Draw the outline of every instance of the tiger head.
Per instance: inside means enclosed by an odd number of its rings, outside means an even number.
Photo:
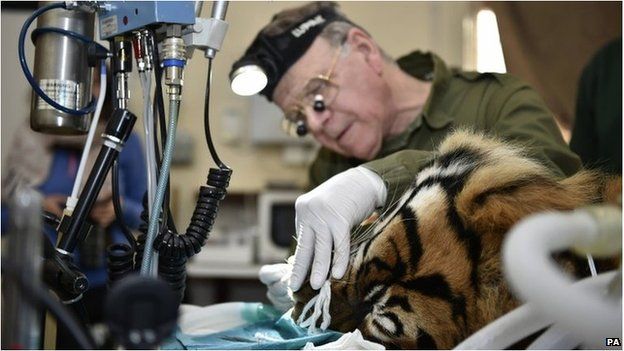
[[[366,339],[384,344],[388,348],[418,349],[451,348],[490,322],[516,307],[518,303],[510,293],[502,274],[500,252],[505,233],[520,219],[533,213],[550,210],[564,211],[603,200],[604,193],[617,194],[621,192],[621,179],[609,181],[598,173],[583,171],[562,181],[541,164],[525,155],[522,148],[479,134],[459,130],[449,136],[440,146],[434,160],[415,176],[412,186],[368,229],[358,228],[353,232],[349,268],[342,279],[331,279],[330,329],[347,332],[359,329]],[[300,316],[303,307],[317,292],[306,285],[294,295],[296,303],[293,318]],[[584,266],[572,259],[571,268]]]

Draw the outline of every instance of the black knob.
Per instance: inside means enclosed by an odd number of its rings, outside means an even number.
[[[306,135],[308,131],[307,132],[307,128],[304,122],[302,121],[298,121],[296,127],[296,132],[299,137],[302,137]]]

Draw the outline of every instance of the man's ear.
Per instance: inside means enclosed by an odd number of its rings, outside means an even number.
[[[382,73],[384,58],[378,46],[370,36],[360,28],[353,27],[348,31],[346,42],[354,53],[358,53],[362,55],[366,63],[378,74]]]

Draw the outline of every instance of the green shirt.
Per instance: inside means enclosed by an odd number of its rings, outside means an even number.
[[[577,100],[575,121],[570,146],[581,158],[584,165],[590,168],[598,168],[604,171],[621,174],[622,172],[622,38],[620,37],[599,51],[584,69],[580,80]]]
[[[321,148],[310,169],[310,186],[314,187],[336,174],[355,166],[362,165],[376,172],[385,181],[388,191],[387,204],[404,192],[416,175],[433,156],[433,151],[450,132],[458,128],[469,128],[490,133],[511,141],[521,142],[528,147],[531,155],[561,177],[573,174],[580,168],[580,160],[566,145],[552,115],[536,92],[525,83],[510,75],[489,73],[465,72],[448,69],[443,61],[435,54],[416,51],[396,61],[403,71],[421,80],[433,79],[431,92],[421,113],[404,132],[384,141],[378,155],[370,162],[342,156],[326,148]]]

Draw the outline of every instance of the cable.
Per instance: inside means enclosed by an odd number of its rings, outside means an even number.
[[[169,111],[170,115],[169,124],[169,132],[165,146],[158,185],[153,208],[149,219],[148,234],[144,250],[141,268],[141,274],[146,276],[149,272],[151,267],[151,262],[153,251],[152,243],[156,237],[157,226],[160,216],[161,208],[167,188],[167,182],[169,174],[171,161],[175,144],[175,137],[179,110],[180,106],[178,100],[170,100],[170,106]]]
[[[42,27],[34,29],[31,35],[31,41],[34,43],[39,35],[51,32],[68,36],[74,39],[82,42],[86,44],[94,44],[99,49],[105,52],[109,52],[110,51],[100,44],[96,42],[92,39],[84,35],[71,31],[60,28],[52,27]]]
[[[20,271],[12,264],[3,259],[1,265],[1,270],[4,275],[14,280],[27,298],[36,305],[41,304],[45,306],[54,316],[57,320],[66,326],[69,332],[82,349],[91,350],[96,349],[96,344],[92,337],[69,311],[57,300],[50,295],[47,290],[33,284],[17,273],[15,273]]]
[[[83,175],[92,144],[94,138],[105,99],[107,86],[107,81],[106,77],[107,73],[105,61],[101,59],[100,72],[100,93],[98,98],[96,107],[85,144],[81,157],[75,181],[73,187],[71,195],[66,202],[66,209],[72,213],[78,200],[78,193],[82,183]]]
[[[121,229],[124,236],[131,246],[133,251],[136,250],[136,244],[135,239],[132,233],[125,222],[123,218],[123,213],[120,200],[119,181],[119,160],[115,159],[113,163],[112,174],[112,195],[114,211],[118,223]]]
[[[65,9],[65,2],[59,2],[57,3],[53,3],[37,9],[27,18],[22,27],[18,40],[18,55],[21,68],[27,80],[35,92],[46,102],[56,109],[69,114],[76,115],[83,115],[93,112],[95,105],[95,101],[91,100],[89,104],[83,108],[79,109],[72,109],[61,105],[52,99],[43,91],[35,80],[26,62],[25,47],[25,40],[28,29],[34,20],[38,18],[42,14],[53,9]],[[47,31],[52,31],[67,35],[75,39],[80,40],[81,35],[77,33],[62,30],[58,30],[51,28],[47,28]]]
[[[220,168],[210,168],[206,186],[200,187],[199,195],[192,218],[186,232],[182,235],[170,230],[161,232],[153,241],[149,241],[159,253],[159,261],[158,268],[161,278],[168,282],[169,286],[177,292],[181,302],[184,293],[185,285],[185,263],[187,259],[200,252],[208,237],[217,214],[220,201],[224,199],[232,172],[224,163],[220,161],[210,138],[209,119],[210,86],[211,80],[211,68],[212,60],[209,60],[205,99],[204,114],[205,122],[204,126],[207,143],[212,156]],[[145,233],[139,237],[141,244],[145,237]],[[140,250],[150,245],[140,244]],[[145,224],[139,229],[145,232]],[[146,220],[146,216],[142,213],[142,220]]]
[[[163,93],[162,84],[162,69],[159,64],[154,64],[154,70],[156,82],[155,91],[156,106],[158,111],[158,118],[160,129],[160,135],[163,151],[165,147],[165,141],[167,137],[165,114]],[[168,178],[167,180],[167,187],[164,202],[163,220],[162,223],[161,234],[166,227],[173,232],[177,232],[173,217],[171,214],[170,205],[170,183]],[[154,61],[157,62],[159,58],[158,46],[155,42],[155,36],[154,32],[150,31],[150,38]],[[156,161],[160,165],[159,148],[155,137],[156,155],[157,153]],[[157,126],[156,123],[156,119],[154,119],[154,135],[156,135]]]
[[[204,128],[205,136],[208,148],[210,152],[211,156],[217,165],[221,168],[229,168],[220,160],[218,156],[215,148],[212,141],[210,130],[209,117],[210,95],[212,75],[212,60],[211,58],[207,60],[209,61],[206,83],[205,93],[204,116]]]
[[[111,287],[118,281],[133,271],[135,250],[127,244],[120,243],[110,245],[107,249],[107,271],[108,277],[107,284],[109,288]]]
[[[43,211],[42,214],[42,218],[44,222],[45,223],[55,228],[59,226],[60,224],[60,220],[57,216],[52,213],[47,211]]]
[[[159,119],[160,134],[161,138],[161,145],[164,151],[165,145],[165,141],[167,137],[165,114],[163,93],[162,84],[162,68],[159,64],[155,64],[154,69],[156,81],[155,95],[156,95]],[[155,60],[159,60],[159,55],[158,46],[155,42],[155,36],[152,32],[151,38],[152,42],[153,53]]]

